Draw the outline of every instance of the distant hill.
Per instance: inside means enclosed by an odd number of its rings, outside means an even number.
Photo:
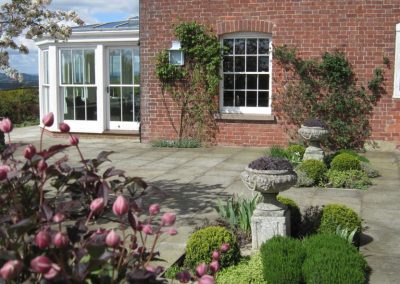
[[[23,73],[24,80],[20,83],[17,81],[10,78],[4,74],[0,72],[0,90],[9,90],[24,87],[38,87],[38,75],[27,74]]]

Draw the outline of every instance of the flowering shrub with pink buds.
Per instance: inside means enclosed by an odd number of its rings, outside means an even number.
[[[0,278],[6,281],[33,283],[156,283],[156,276],[162,272],[162,267],[154,267],[150,264],[160,254],[154,250],[162,234],[177,235],[177,230],[173,228],[176,218],[175,214],[168,212],[160,215],[160,204],[153,204],[145,211],[139,200],[158,189],[148,185],[141,178],[125,176],[124,171],[111,167],[105,168],[100,166],[109,161],[108,157],[112,152],[102,151],[95,159],[85,159],[79,147],[79,138],[69,133],[70,128],[65,122],[59,125],[61,132],[70,134],[69,143],[57,145],[44,149],[42,145],[44,129],[53,125],[55,116],[51,113],[44,117],[39,148],[29,144],[23,150],[11,141],[12,122],[4,118],[0,126],[2,131],[7,134],[8,142],[1,152],[0,173]],[[73,166],[68,163],[68,156],[62,152],[69,147],[75,147],[80,159],[80,166]],[[107,230],[96,223],[100,220],[110,222]]]

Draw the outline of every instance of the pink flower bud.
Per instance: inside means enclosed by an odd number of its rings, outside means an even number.
[[[149,206],[149,211],[150,215],[157,215],[160,211],[160,205],[158,204],[153,204]]]
[[[147,265],[145,268],[146,270],[150,272],[155,273],[156,269],[155,267],[151,265]]]
[[[176,233],[178,233],[176,229],[172,228],[170,228],[167,232],[168,235],[173,236],[178,234]]]
[[[62,122],[64,123],[60,123],[59,126],[60,131],[64,133],[68,133],[70,130],[70,126],[66,123]]]
[[[45,163],[45,159],[44,161],[43,159],[39,161],[37,166],[38,170],[42,172],[46,170],[48,166],[46,162]]]
[[[119,235],[113,230],[111,230],[107,235],[105,241],[107,245],[107,246],[115,248],[116,247],[120,245],[121,240]]]
[[[100,197],[93,200],[90,205],[90,209],[93,213],[97,213],[101,211],[104,207],[105,205],[104,200],[105,199]]]
[[[191,280],[191,276],[189,271],[185,270],[183,271],[182,271],[176,274],[177,279],[182,283],[187,283]]]
[[[50,245],[51,239],[51,238],[48,232],[44,230],[40,231],[39,231],[35,237],[35,243],[40,249],[44,249],[48,247]]]
[[[21,261],[17,260],[10,260],[6,262],[0,270],[0,276],[6,281],[16,277],[21,271],[23,267],[23,265]]]
[[[223,243],[225,244],[222,244],[220,249],[222,253],[223,253],[227,252],[230,248],[230,245],[227,243]]]
[[[48,272],[44,274],[44,278],[49,280],[52,279],[57,276],[61,269],[57,264],[53,263],[52,262],[51,267]]]
[[[54,242],[55,247],[59,248],[63,248],[67,246],[69,241],[67,236],[60,232],[59,232],[54,236],[53,240],[53,244]]]
[[[51,269],[52,265],[52,263],[50,259],[45,256],[39,256],[31,260],[30,265],[33,271],[34,271],[38,273],[46,273]]]
[[[176,219],[176,215],[173,213],[164,213],[164,215],[162,217],[162,225],[165,226],[171,226],[175,223]]]
[[[215,284],[215,281],[213,277],[209,275],[203,275],[199,280],[198,284]]]
[[[12,131],[13,127],[13,125],[10,119],[9,118],[5,118],[0,121],[0,131],[2,131],[4,133],[8,133]]]
[[[220,256],[220,253],[219,252],[215,250],[216,251],[213,251],[212,255],[212,259],[215,260],[219,260]]]
[[[72,135],[69,137],[69,141],[72,146],[75,146],[79,144],[79,138],[76,136]]]
[[[53,217],[53,221],[56,223],[60,223],[64,221],[65,217],[65,215],[61,213],[56,213]]]
[[[216,273],[219,269],[220,268],[219,263],[219,262],[215,260],[211,262],[210,265],[210,270],[214,273]]]
[[[114,214],[120,217],[124,215],[128,212],[129,208],[129,206],[128,202],[125,198],[125,197],[121,195],[119,196],[118,196],[113,205],[113,210]]]
[[[6,179],[7,177],[8,172],[10,171],[10,167],[6,165],[0,165],[0,181]]]
[[[196,274],[199,278],[200,277],[206,274],[208,270],[208,265],[204,264],[206,263],[202,263],[198,265],[196,269]]]
[[[51,112],[49,113],[43,117],[42,121],[44,125],[44,126],[49,127],[51,127],[53,125],[54,121],[54,114]]]
[[[32,158],[36,153],[36,148],[31,144],[29,145],[24,149],[23,154],[26,159],[31,160]]]
[[[148,225],[144,225],[142,230],[145,234],[149,235],[153,234],[153,231],[152,226],[147,224]]]

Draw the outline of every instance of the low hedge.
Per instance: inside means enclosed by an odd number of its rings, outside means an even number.
[[[14,124],[18,124],[22,123],[26,121],[36,121],[39,117],[39,103],[38,88],[25,88],[27,89],[5,90],[0,91],[0,96],[1,100],[0,107],[0,117],[7,117],[11,119]]]
[[[353,170],[341,171],[330,169],[326,174],[329,184],[327,185],[337,188],[345,188],[366,189],[372,183],[367,173],[361,170]]]

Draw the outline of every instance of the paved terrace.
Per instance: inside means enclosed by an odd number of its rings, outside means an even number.
[[[155,148],[126,139],[96,138],[81,139],[80,145],[86,158],[94,158],[101,150],[111,150],[115,152],[110,157],[116,167],[125,170],[129,176],[140,176],[152,185],[156,185],[166,193],[166,198],[154,197],[148,202],[161,202],[163,210],[177,213],[177,226],[179,234],[173,237],[164,237],[159,244],[160,256],[172,264],[183,252],[186,240],[195,227],[206,221],[215,219],[217,215],[215,209],[217,198],[221,199],[237,194],[251,196],[238,177],[245,165],[265,152],[264,148],[216,147],[193,149],[179,149]],[[311,205],[320,205],[332,203],[346,204],[361,215],[365,228],[361,250],[372,269],[369,283],[400,283],[400,274],[398,270],[400,259],[400,156],[398,152],[369,152],[365,155],[370,159],[372,165],[381,172],[382,177],[373,180],[375,184],[367,191],[348,190],[298,189],[292,188],[282,194],[295,200],[303,210]],[[28,127],[14,130],[12,134],[13,142],[39,144],[39,127]],[[66,139],[45,137],[46,144],[65,143]],[[76,159],[77,155],[73,154],[70,159]],[[68,154],[75,149],[69,149]]]

